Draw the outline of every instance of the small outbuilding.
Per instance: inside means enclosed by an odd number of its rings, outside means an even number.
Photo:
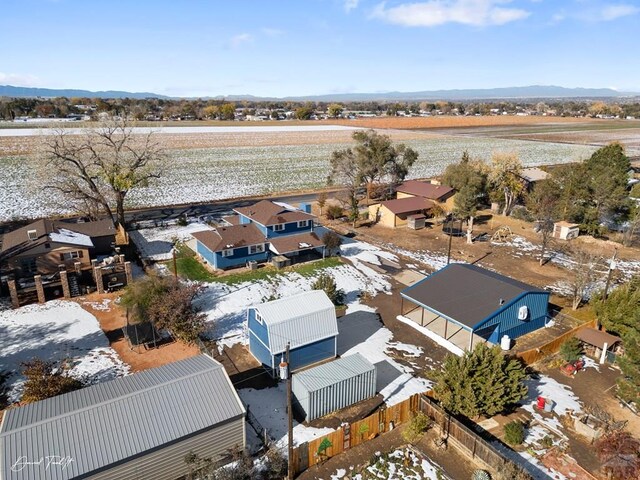
[[[407,217],[407,226],[408,228],[416,230],[424,228],[426,223],[426,219],[425,215],[421,214],[414,214],[416,215],[411,215]]]
[[[423,215],[431,210],[435,204],[433,201],[420,197],[403,197],[405,198],[394,199],[371,205],[368,208],[369,218],[383,226],[394,228],[407,225],[410,216],[419,215]]]
[[[321,289],[307,292],[268,302],[249,308],[247,312],[247,322],[249,334],[249,347],[252,354],[275,377],[278,367],[283,358],[288,342],[290,346],[290,369],[294,370],[336,357],[338,329],[335,306]]]
[[[565,221],[560,221],[555,223],[554,222],[553,238],[564,240],[570,240],[579,237],[579,224],[570,223]]]
[[[401,314],[421,327],[426,327],[424,331],[454,345],[459,350],[472,349],[474,344],[482,341],[500,345],[504,335],[514,339],[544,326],[547,319],[549,292],[497,273],[474,265],[456,263],[447,266],[402,291],[401,295],[402,301]]]
[[[40,480],[103,479],[136,480],[142,478],[169,480],[185,477],[190,471],[183,458],[190,453],[224,464],[233,448],[245,448],[245,409],[222,365],[206,354],[183,360],[15,408],[5,410],[0,429],[0,480]]]
[[[376,394],[376,367],[360,354],[356,353],[303,371],[292,375],[292,389],[294,397],[294,406],[304,415],[305,421],[313,420],[372,397]]]
[[[607,353],[615,351],[619,346],[621,342],[621,338],[606,332],[592,328],[581,328],[575,335],[578,339],[586,345],[586,353],[600,360],[600,363],[604,363],[607,359]]]

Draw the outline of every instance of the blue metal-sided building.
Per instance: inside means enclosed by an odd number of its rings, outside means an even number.
[[[337,357],[337,340],[338,330],[335,307],[325,293],[320,290],[314,290],[251,307],[247,311],[250,351],[257,360],[275,376],[286,351],[287,342],[290,342],[290,369],[294,370],[329,359]]]
[[[474,265],[457,263],[449,265],[402,291],[402,314],[419,325],[437,333],[441,337],[463,349],[472,349],[475,342],[482,341],[498,344],[504,335],[514,339],[545,326],[548,316],[549,292],[497,273]],[[405,300],[413,304],[410,310],[405,307]],[[464,345],[460,342],[464,334]]]

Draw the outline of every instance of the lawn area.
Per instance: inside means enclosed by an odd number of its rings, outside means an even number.
[[[264,265],[256,270],[250,270],[240,269],[239,271],[226,274],[219,274],[211,272],[197,259],[194,252],[184,245],[178,246],[178,252],[176,261],[178,274],[182,278],[194,281],[205,282],[218,282],[231,285],[262,280],[269,280],[290,272],[295,272],[306,277],[311,276],[320,270],[341,265],[343,261],[338,257],[332,257],[291,266],[279,270],[269,264]],[[171,272],[173,267],[172,261],[163,262]]]

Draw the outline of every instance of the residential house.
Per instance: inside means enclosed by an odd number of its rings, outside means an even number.
[[[385,201],[375,204],[369,206],[369,218],[384,226],[392,228],[404,226],[410,222],[412,217],[429,214],[429,211],[436,205],[433,201],[420,197],[404,197]]]
[[[407,198],[421,198],[429,200],[439,205],[446,212],[452,212],[454,205],[455,190],[451,187],[435,183],[430,181],[409,180],[404,182],[396,188],[396,196],[398,199]]]
[[[208,355],[194,357],[99,384],[30,404],[5,410],[0,429],[0,480],[38,480],[105,479],[136,480],[142,478],[174,480],[190,473],[184,458],[190,453],[217,462],[231,461],[230,451],[245,448],[245,409],[222,365]]]
[[[453,263],[409,287],[401,292],[403,316],[425,328],[421,330],[437,336],[439,340],[452,344],[460,350],[470,349],[480,341],[496,344],[502,344],[504,335],[508,337],[508,342],[544,326],[547,321],[549,292],[508,277],[474,265]],[[412,307],[405,313],[404,301]]]
[[[437,205],[446,212],[452,211],[455,193],[453,188],[427,181],[409,180],[398,186],[396,190],[396,199],[381,202],[369,206],[369,218],[385,226],[393,228],[404,226],[415,228],[415,224],[411,221],[424,215],[429,216]]]
[[[336,357],[338,330],[335,307],[323,290],[313,290],[307,292],[268,302],[249,308],[247,312],[247,322],[249,334],[249,348],[252,354],[273,376],[277,375],[278,367],[284,357],[287,345],[290,344],[290,368],[294,370]]]
[[[39,274],[44,275],[59,272],[61,264],[68,269],[75,268],[75,263],[80,263],[82,268],[90,267],[91,261],[99,256],[111,254],[115,246],[116,229],[111,219],[90,222],[76,223],[55,220],[41,219],[26,226],[5,234],[0,251],[0,259],[5,271],[11,271],[17,278],[32,277]]]
[[[237,208],[234,215],[222,217],[227,226],[204,232],[198,232],[193,235],[196,240],[195,251],[214,268],[223,269],[244,265],[253,261],[259,262],[266,261],[273,256],[281,256],[291,258],[307,253],[323,254],[324,244],[315,231],[316,217],[310,213],[310,205],[302,204],[300,209],[284,203],[264,200],[250,206]]]

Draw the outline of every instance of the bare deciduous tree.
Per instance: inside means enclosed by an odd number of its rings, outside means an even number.
[[[586,251],[578,249],[574,249],[572,255],[573,262],[571,268],[571,275],[569,282],[571,290],[572,304],[572,309],[576,310],[588,296],[599,273],[599,269],[601,262],[601,258]]]
[[[147,186],[151,180],[160,177],[160,161],[164,156],[164,150],[152,131],[145,134],[136,134],[126,120],[112,119],[102,123],[99,127],[86,130],[83,134],[78,135],[63,129],[59,130],[52,136],[46,138],[42,147],[42,154],[47,161],[45,174],[48,187],[61,192],[66,200],[70,202],[77,211],[94,218],[104,214],[116,219],[119,224],[124,225],[124,204],[126,195],[133,189]]]
[[[496,188],[504,193],[504,197],[505,203],[503,211],[503,215],[508,216],[518,198],[524,192],[524,183],[521,177],[522,169],[522,164],[516,154],[511,154],[495,153],[492,157],[492,163],[491,170],[489,174],[489,180]]]

